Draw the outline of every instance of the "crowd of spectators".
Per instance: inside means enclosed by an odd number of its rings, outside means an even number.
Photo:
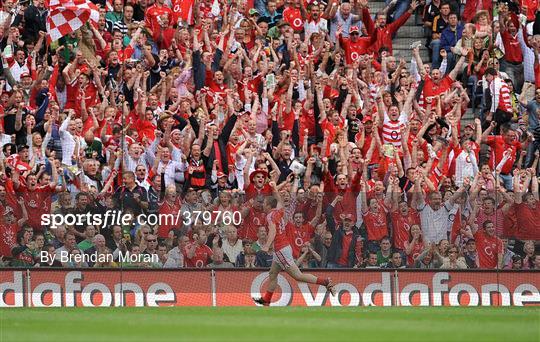
[[[268,244],[266,199],[281,196],[287,212],[279,229],[286,229],[300,268],[469,268],[540,269],[539,178],[540,122],[540,18],[537,1],[433,0],[429,2],[391,0],[382,11],[374,12],[368,0],[318,2],[299,0],[195,0],[187,22],[170,0],[114,0],[110,9],[100,2],[100,18],[56,42],[46,42],[46,8],[43,0],[23,1],[3,0],[0,20],[2,72],[0,78],[0,261],[4,266],[41,267],[269,267],[273,256]],[[131,221],[100,226],[85,221],[53,227],[42,222],[45,214],[103,214],[114,209],[131,215]],[[411,45],[411,61],[393,57],[393,39],[406,22],[417,20],[426,35]],[[42,258],[43,252],[51,256],[61,254],[114,255],[113,262],[65,262]],[[139,224],[138,216],[179,214],[179,222]],[[120,253],[155,256],[150,262],[119,263]],[[431,53],[429,59],[421,59],[420,48],[424,43]]]

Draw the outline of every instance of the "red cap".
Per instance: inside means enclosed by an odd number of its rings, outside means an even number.
[[[227,177],[227,175],[220,171],[221,172],[217,172],[217,176],[218,180],[220,178]]]
[[[31,77],[30,73],[28,72],[23,72],[20,76],[21,79],[25,77]]]
[[[358,32],[359,34],[360,30],[359,32],[359,27],[357,26],[351,26],[349,32],[349,33]]]
[[[264,177],[265,179],[268,175],[268,174],[265,170],[259,169],[257,169],[251,173],[249,177],[251,182],[253,183],[254,177],[258,174],[262,174]]]
[[[373,120],[371,116],[369,115],[367,115],[363,118],[362,122],[365,123],[369,121],[372,121],[373,123]]]

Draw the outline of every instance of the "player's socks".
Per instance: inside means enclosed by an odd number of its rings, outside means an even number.
[[[320,285],[327,286],[329,282],[329,278],[325,278],[317,277],[316,284]]]
[[[273,297],[273,292],[269,291],[266,291],[262,298],[265,302],[270,303],[271,301],[272,295]]]

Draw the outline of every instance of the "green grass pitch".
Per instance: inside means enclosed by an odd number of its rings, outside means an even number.
[[[38,309],[28,308],[0,310],[0,342],[17,341],[189,341],[270,341],[274,342],[299,341],[488,341],[540,341],[540,308],[494,307],[459,308],[446,307],[384,308],[379,307],[335,308],[243,308],[239,307],[219,308],[70,308]]]

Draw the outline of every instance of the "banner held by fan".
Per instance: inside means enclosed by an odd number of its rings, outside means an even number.
[[[99,10],[97,6],[91,2],[86,0],[50,0],[48,6],[50,12],[46,22],[47,32],[47,41],[49,44],[72,32],[74,32],[90,20],[97,24],[99,19]]]

